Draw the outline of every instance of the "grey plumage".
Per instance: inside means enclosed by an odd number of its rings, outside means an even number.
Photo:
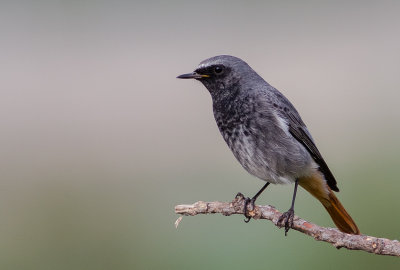
[[[241,165],[251,174],[263,180],[276,184],[293,183],[300,177],[307,177],[318,169],[322,172],[330,188],[338,192],[336,181],[318,150],[305,124],[292,104],[276,89],[260,77],[248,64],[236,57],[226,55],[222,55],[203,60],[191,76],[203,83],[210,93],[213,101],[213,112],[219,129],[224,139]],[[184,78],[191,74],[187,74],[180,77]]]
[[[294,183],[294,188],[291,207],[279,217],[278,224],[285,227],[285,236],[293,224],[295,200],[298,184],[319,200],[331,217],[336,226],[343,232],[353,234],[360,234],[360,231],[352,218],[332,191],[339,191],[336,185],[336,181],[317,148],[306,126],[294,107],[280,92],[265,81],[248,65],[240,59],[232,56],[220,55],[203,61],[193,73],[184,74],[177,77],[184,79],[196,79],[203,83],[211,94],[215,119],[223,137],[237,159],[248,172],[266,182],[262,188],[251,198],[245,198],[244,210],[245,222],[249,222],[252,216],[248,208],[249,203],[254,210],[255,202],[259,195],[272,183],[279,184]],[[244,197],[240,192],[237,196]]]

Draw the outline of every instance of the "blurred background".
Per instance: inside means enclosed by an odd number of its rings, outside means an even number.
[[[238,191],[252,197],[264,183],[247,174],[235,159],[219,134],[213,118],[210,95],[199,82],[176,80],[176,75],[193,71],[201,60],[219,54],[231,54],[244,59],[271,84],[283,92],[297,108],[313,135],[320,150],[336,176],[341,191],[338,195],[359,226],[361,233],[393,239],[400,239],[399,192],[400,142],[399,77],[400,47],[400,1],[391,1],[230,1],[0,1],[0,150],[0,269],[285,269],[399,269],[399,260],[358,251],[338,250],[326,243],[318,242],[295,231],[290,231],[288,237],[268,221],[255,221],[245,224],[242,216],[206,216],[184,217],[178,229],[174,228],[174,205],[202,200],[231,201]],[[300,189],[296,203],[296,215],[324,226],[334,226],[328,215],[314,198]],[[283,212],[290,206],[293,186],[273,186],[262,195],[258,203],[274,205]]]

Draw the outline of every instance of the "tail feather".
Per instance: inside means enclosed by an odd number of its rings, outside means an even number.
[[[327,211],[335,224],[340,231],[351,234],[361,234],[357,226],[333,192],[326,183],[326,182],[322,174],[317,172],[311,176],[302,178],[299,179],[299,184],[310,193],[320,201]]]

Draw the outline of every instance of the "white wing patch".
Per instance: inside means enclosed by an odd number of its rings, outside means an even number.
[[[274,115],[276,118],[280,127],[285,131],[286,135],[290,136],[289,129],[289,125],[287,121],[281,117],[275,112],[274,111]]]

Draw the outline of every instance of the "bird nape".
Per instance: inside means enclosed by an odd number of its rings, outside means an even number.
[[[358,227],[332,191],[339,191],[334,177],[316,146],[312,137],[297,111],[285,96],[259,76],[247,63],[237,57],[226,55],[220,55],[202,61],[194,71],[177,77],[181,79],[195,79],[201,82],[208,90],[212,98],[214,116],[221,134],[236,158],[249,173],[267,182],[254,197],[246,199],[244,212],[248,222],[251,218],[246,207],[250,203],[253,207],[257,198],[267,187],[270,183],[277,184],[287,184],[294,183],[294,189],[291,206],[280,218],[279,222],[285,226],[285,236],[293,224],[295,198],[298,184],[319,200],[325,208],[338,228],[343,232],[351,234],[360,234]]]

